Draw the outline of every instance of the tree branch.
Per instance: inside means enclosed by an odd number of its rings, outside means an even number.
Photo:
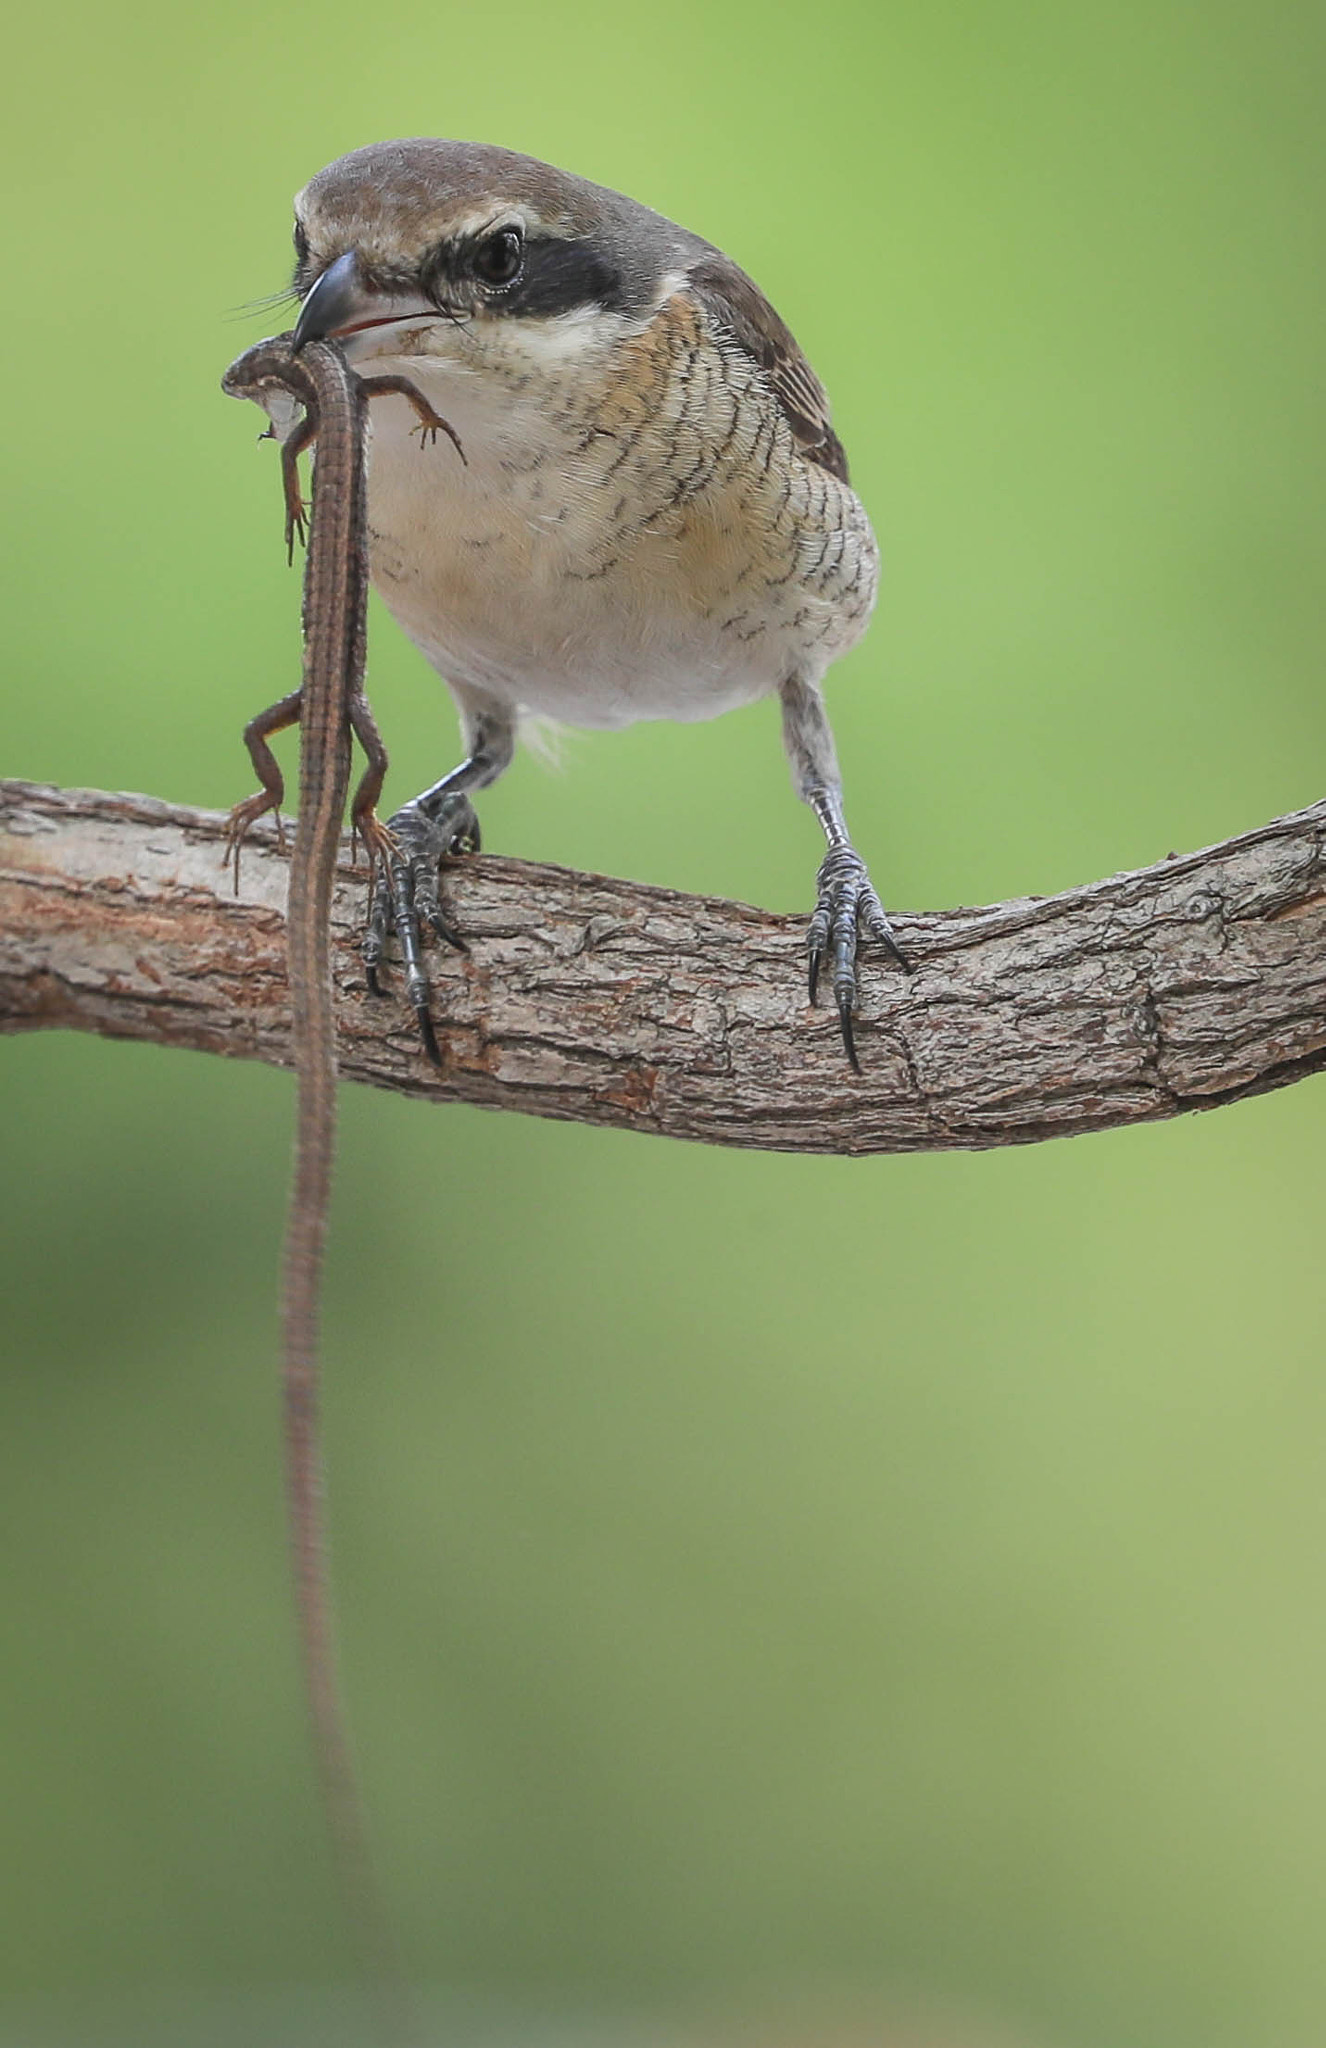
[[[804,1001],[804,919],[565,870],[486,857],[459,861],[447,874],[448,899],[472,946],[467,956],[439,949],[432,959],[442,1072],[422,1060],[408,1011],[365,993],[356,952],[364,879],[344,867],[334,909],[342,1075],[409,1094],[742,1146],[857,1154],[997,1146],[1169,1116],[1285,1085],[1326,1064],[1326,802],[1216,847],[1050,898],[896,920],[916,968],[906,978],[881,957],[864,978],[860,1080],[846,1070],[831,1008],[810,1012]],[[286,868],[270,832],[252,836],[237,897],[221,872],[222,818],[146,798],[0,782],[0,1029],[69,1028],[290,1064],[283,914]]]

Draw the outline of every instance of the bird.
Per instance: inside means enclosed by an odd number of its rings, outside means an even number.
[[[320,170],[294,199],[295,351],[314,338],[337,342],[356,371],[405,377],[447,426],[459,450],[428,447],[404,395],[375,402],[370,427],[368,517],[371,579],[395,620],[445,682],[459,710],[464,758],[387,821],[398,856],[378,872],[363,949],[374,991],[390,926],[398,933],[426,1051],[438,1057],[422,960],[422,931],[463,946],[442,908],[438,878],[447,855],[480,845],[472,799],[511,764],[522,722],[532,717],[585,728],[621,728],[641,719],[702,720],[776,693],[793,789],[817,817],[826,841],[807,931],[807,992],[812,1006],[827,967],[847,1062],[860,1072],[854,1025],[859,941],[877,941],[903,970],[908,963],[845,821],[842,780],[822,688],[829,666],[861,640],[877,598],[880,553],[819,381],[783,320],[750,277],[714,245],[627,196],[503,146],[419,137],[358,147]]]

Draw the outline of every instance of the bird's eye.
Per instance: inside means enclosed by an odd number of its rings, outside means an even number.
[[[485,284],[498,287],[510,284],[520,272],[523,261],[523,239],[519,229],[509,226],[489,235],[475,249],[472,259],[472,267],[477,277]]]
[[[309,243],[303,224],[296,219],[293,230],[293,241],[297,261],[301,266],[307,261],[309,253]]]

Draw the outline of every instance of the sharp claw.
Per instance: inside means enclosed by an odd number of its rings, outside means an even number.
[[[382,985],[376,964],[367,964],[365,970],[365,976],[367,988],[372,995],[379,998],[387,997],[388,992]]]
[[[416,1005],[416,1016],[424,1051],[431,1063],[440,1068],[443,1064],[434,1026],[426,1003]]]
[[[819,979],[823,958],[823,949],[817,946],[810,949],[808,964],[808,997],[811,1007],[816,1004]]]
[[[469,948],[465,939],[457,932],[438,914],[430,914],[429,921],[431,928],[442,941],[461,953],[469,953]]]
[[[906,973],[911,973],[911,962],[902,950],[886,920],[878,921],[872,919],[868,927],[868,935],[883,947],[902,971]]]
[[[855,1047],[851,1002],[850,996],[840,991],[837,996],[838,1015],[844,1048],[849,1064],[853,1072],[860,1075],[861,1070]]]

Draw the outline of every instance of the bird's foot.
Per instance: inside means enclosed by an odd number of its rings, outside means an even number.
[[[853,1015],[857,992],[856,955],[860,935],[880,942],[905,972],[909,967],[861,858],[848,842],[831,846],[820,867],[817,880],[817,904],[807,932],[809,1001],[815,1004],[821,970],[827,960],[831,965],[833,987],[845,1053],[853,1072],[861,1072],[854,1042]]]
[[[405,971],[407,999],[415,1015],[424,1051],[435,1065],[442,1062],[429,1007],[429,985],[423,959],[423,933],[426,928],[456,950],[467,951],[464,940],[445,918],[439,898],[439,865],[445,857],[480,848],[479,824],[469,798],[459,791],[435,800],[426,810],[418,801],[406,805],[383,826],[374,821],[377,837],[369,842],[376,868],[362,953],[368,987],[376,995],[386,994],[380,974],[390,924],[395,929]]]

